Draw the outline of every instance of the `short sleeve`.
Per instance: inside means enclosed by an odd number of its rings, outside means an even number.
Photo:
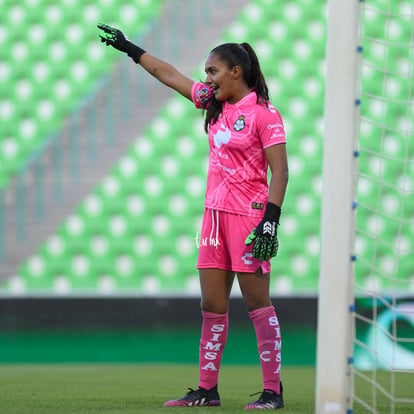
[[[276,144],[281,144],[286,142],[285,132],[283,122],[280,114],[269,102],[268,108],[263,108],[263,110],[258,118],[257,129],[264,149]]]
[[[205,84],[197,82],[194,82],[193,86],[192,87],[191,94],[192,100],[195,105],[196,108],[203,109],[207,108],[209,100],[213,93],[212,88]]]

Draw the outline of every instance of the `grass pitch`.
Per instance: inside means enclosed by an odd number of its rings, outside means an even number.
[[[102,414],[157,413],[184,413],[188,414],[188,410],[200,413],[241,413],[247,403],[257,398],[249,395],[261,390],[261,374],[259,366],[223,364],[219,383],[222,407],[166,408],[162,406],[166,400],[183,396],[187,386],[196,388],[198,380],[198,365],[146,364],[51,364],[46,365],[34,364],[0,365],[0,414],[81,414],[98,413]],[[313,414],[315,405],[315,368],[286,366],[282,370],[285,403],[284,414]],[[377,402],[377,413],[413,413],[414,403],[398,404],[393,406],[389,399],[378,397]],[[401,395],[412,397],[414,393],[412,376],[407,375],[405,379],[398,382],[398,390]],[[356,382],[357,394],[367,402],[372,398],[372,388],[366,383]],[[378,372],[378,380],[385,388],[390,378],[389,372]],[[354,413],[369,412],[356,402],[354,406]]]
[[[162,405],[166,400],[183,396],[187,386],[196,388],[198,380],[198,369],[197,365],[113,364],[86,365],[82,364],[20,365],[0,365],[0,413],[15,414],[86,414],[90,413],[111,414],[120,413],[124,414],[135,413],[188,413],[189,408],[166,408]],[[262,384],[260,366],[244,366],[222,365],[219,388],[222,406],[217,408],[195,407],[196,413],[241,413],[245,405],[259,396],[249,397],[252,393],[261,391]],[[282,411],[286,414],[305,414],[314,412],[314,367],[286,367],[283,369],[284,395],[286,408]]]

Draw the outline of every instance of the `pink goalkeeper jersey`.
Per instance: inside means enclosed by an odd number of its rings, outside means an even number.
[[[263,149],[276,144],[286,143],[283,123],[279,112],[269,103],[268,107],[264,104],[257,104],[257,94],[252,92],[235,104],[224,103],[222,112],[216,123],[209,125],[209,162],[205,203],[205,207],[238,214],[259,217],[263,216],[263,208],[266,204],[268,199],[268,184],[267,179],[268,163],[265,157]],[[192,88],[192,99],[196,107],[204,109],[212,92],[210,87],[204,84],[195,82]]]

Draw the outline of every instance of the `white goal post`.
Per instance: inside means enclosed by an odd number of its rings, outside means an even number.
[[[318,311],[316,379],[316,414],[346,413],[349,407],[349,368],[348,359],[352,353],[352,329],[353,317],[349,307],[353,305],[353,264],[354,218],[353,203],[355,196],[356,178],[356,163],[355,156],[357,131],[358,101],[357,93],[359,20],[360,8],[358,0],[329,0],[327,4],[327,34],[325,112],[324,150],[323,161],[323,188],[321,222],[321,250],[319,284]]]

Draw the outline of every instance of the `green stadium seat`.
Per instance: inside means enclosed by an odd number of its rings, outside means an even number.
[[[45,241],[43,245],[40,250],[42,257],[49,262],[50,262],[52,267],[53,267],[54,262],[60,262],[64,263],[68,260],[70,252],[69,246],[69,241],[59,234],[55,234]],[[55,271],[58,269],[54,269]]]
[[[96,292],[98,285],[96,274],[93,267],[94,265],[89,257],[83,254],[79,254],[71,257],[69,269],[68,273],[66,275],[69,281],[70,286],[70,290],[73,292],[79,291],[83,292],[87,291]]]
[[[48,261],[41,255],[32,255],[27,261],[19,270],[19,276],[24,279],[24,287],[25,291],[40,292],[44,293],[53,290],[53,278],[50,270]]]
[[[245,39],[249,38],[248,33],[249,35],[249,27],[245,22],[239,21],[233,21],[229,26],[227,31],[223,36],[223,43],[226,42],[233,42],[240,43],[244,41],[245,41]]]

